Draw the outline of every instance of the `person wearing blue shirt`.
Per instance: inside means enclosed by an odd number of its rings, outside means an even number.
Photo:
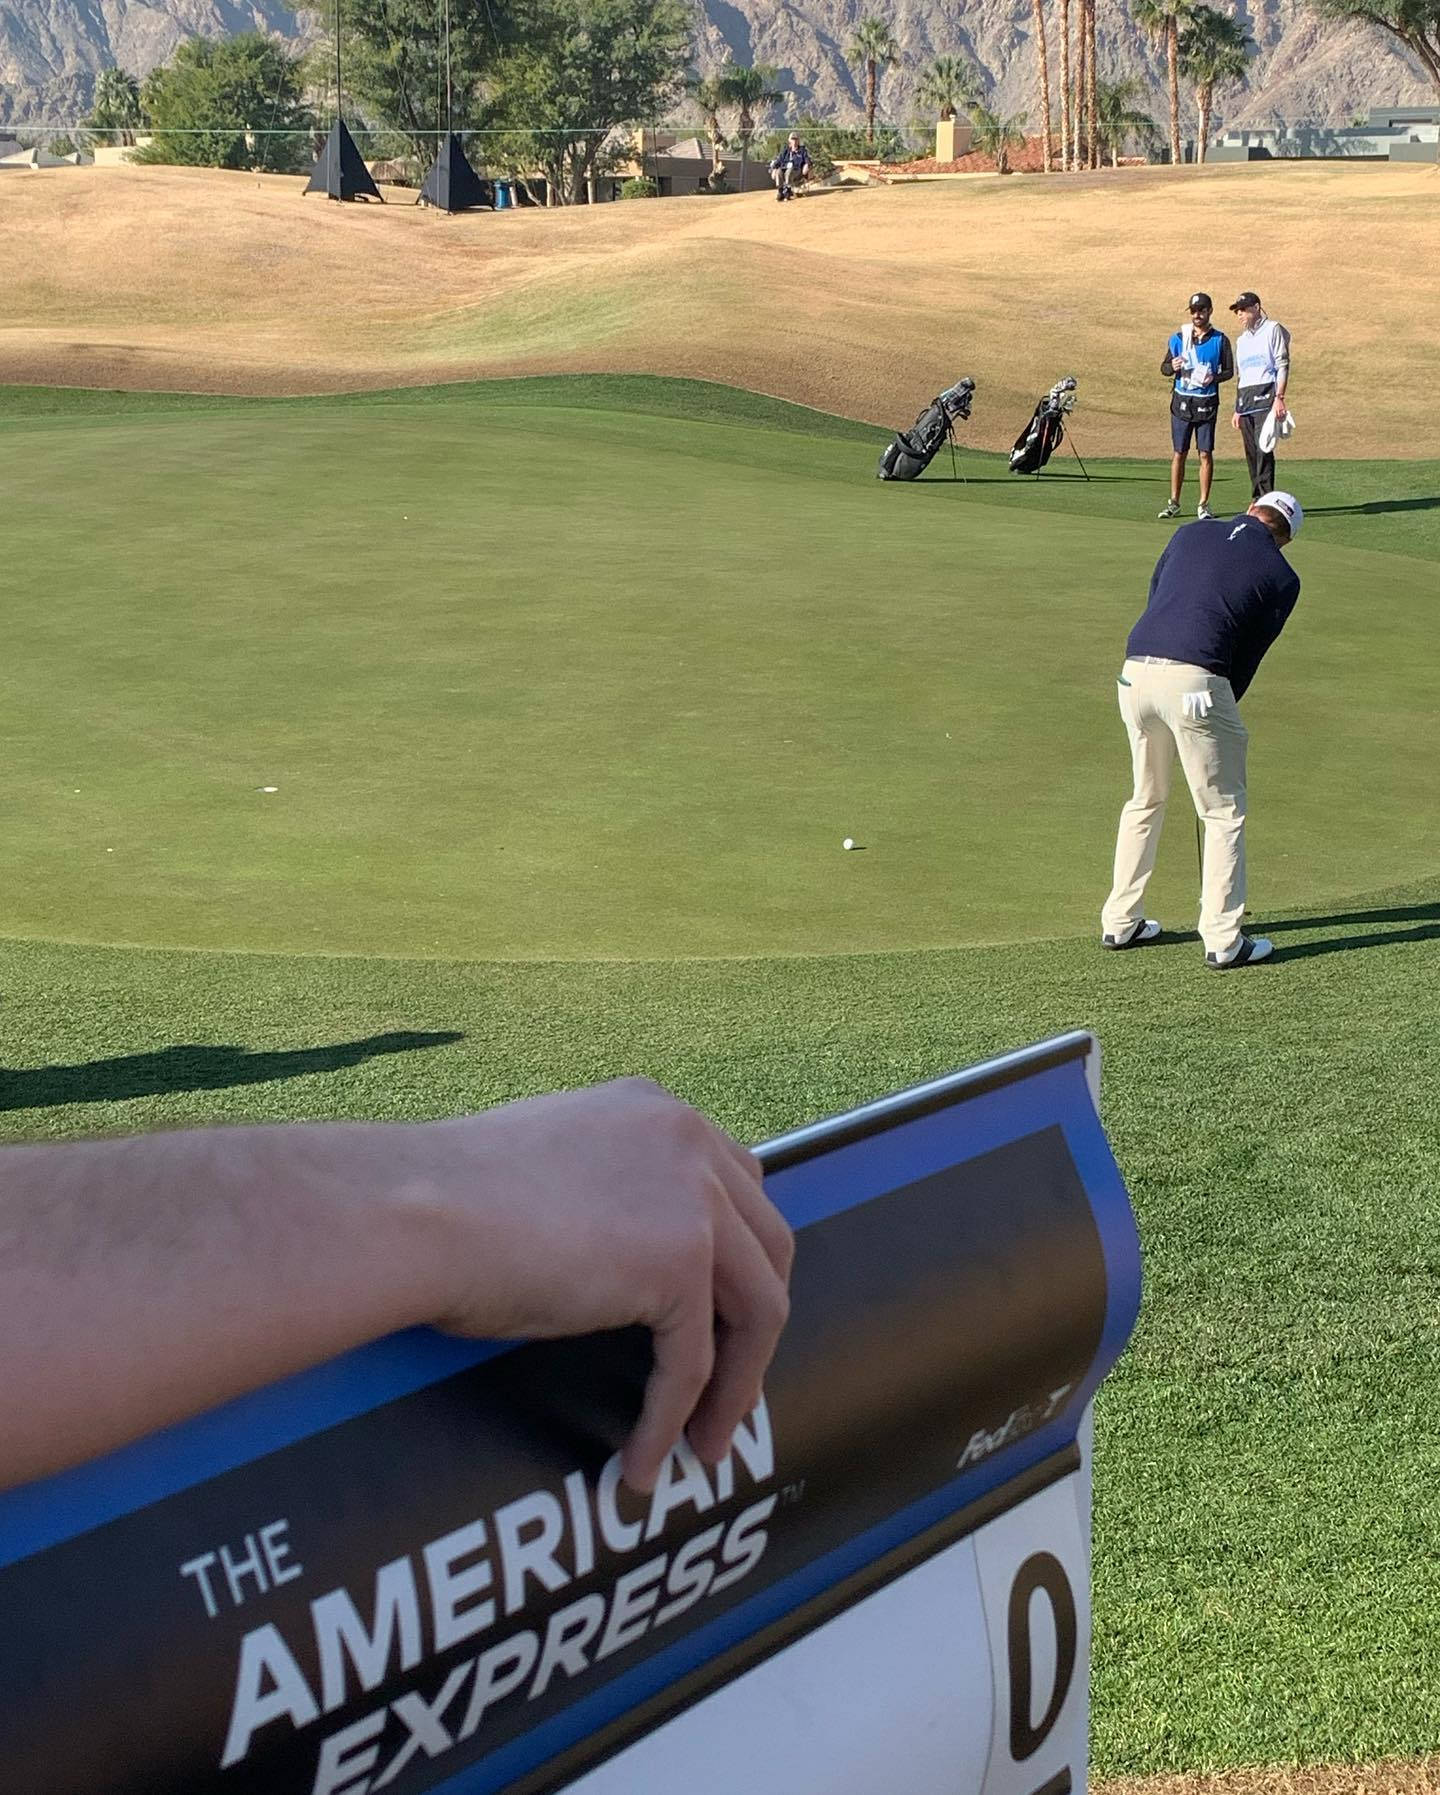
[[[796,185],[808,178],[811,168],[811,158],[807,147],[795,132],[788,135],[787,143],[769,165],[772,177],[777,187],[777,199],[783,201],[793,196]]]
[[[1202,519],[1177,530],[1154,568],[1146,610],[1131,630],[1119,684],[1119,705],[1131,743],[1134,789],[1120,816],[1112,889],[1102,911],[1102,945],[1113,950],[1145,945],[1160,936],[1161,924],[1144,916],[1144,891],[1154,867],[1176,753],[1204,831],[1200,925],[1207,967],[1218,970],[1254,964],[1271,956],[1272,943],[1242,933],[1246,891],[1245,847],[1247,734],[1237,706],[1297,602],[1301,583],[1281,552],[1303,523],[1302,507],[1291,494],[1271,491],[1235,520]]]
[[[1162,520],[1178,516],[1189,445],[1194,441],[1199,458],[1199,502],[1196,516],[1203,520],[1214,516],[1209,507],[1220,385],[1234,377],[1232,346],[1224,333],[1211,327],[1213,303],[1208,293],[1195,292],[1188,301],[1189,323],[1171,335],[1159,371],[1172,385],[1171,399],[1172,457],[1170,500],[1159,515]]]

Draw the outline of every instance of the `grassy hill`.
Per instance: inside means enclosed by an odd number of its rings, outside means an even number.
[[[718,380],[844,415],[904,426],[938,389],[967,371],[980,383],[972,441],[1008,448],[1038,395],[1066,371],[1081,378],[1081,444],[1099,454],[1168,454],[1160,350],[1197,284],[1223,305],[1251,285],[1295,333],[1296,451],[1311,457],[1440,456],[1432,394],[1440,380],[1440,347],[1429,324],[1428,274],[1435,264],[1434,175],[1430,167],[1299,163],[967,181],[823,195],[781,208],[767,194],[442,218],[395,191],[387,207],[342,207],[302,196],[297,179],[171,169],[58,170],[9,183],[3,191],[7,252],[0,381],[293,394],[523,373],[644,372]]]

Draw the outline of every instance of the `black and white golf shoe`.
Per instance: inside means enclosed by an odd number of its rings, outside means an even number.
[[[1236,948],[1224,957],[1211,953],[1206,954],[1205,963],[1209,970],[1229,970],[1259,963],[1269,958],[1273,953],[1273,943],[1266,937],[1251,938],[1242,935]]]
[[[1105,949],[1119,951],[1146,945],[1156,940],[1162,932],[1162,925],[1154,919],[1143,919],[1122,935],[1102,934],[1102,945]]]

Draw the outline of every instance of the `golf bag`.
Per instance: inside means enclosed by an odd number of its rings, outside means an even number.
[[[876,476],[882,480],[912,480],[918,478],[947,439],[952,440],[955,421],[969,419],[975,383],[968,375],[938,395],[922,413],[908,432],[897,433],[881,455]]]
[[[1038,474],[1065,439],[1064,419],[1076,406],[1076,382],[1074,376],[1066,376],[1056,383],[1037,404],[1031,418],[1015,443],[1009,458],[1010,472],[1018,474]]]

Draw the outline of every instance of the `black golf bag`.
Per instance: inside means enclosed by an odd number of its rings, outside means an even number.
[[[1057,382],[1037,404],[1031,418],[1015,443],[1009,458],[1010,472],[1018,474],[1038,474],[1065,439],[1064,419],[1074,408],[1076,401],[1076,380],[1072,375]]]
[[[968,375],[938,395],[922,413],[908,432],[897,433],[881,455],[876,476],[883,480],[912,480],[918,478],[947,439],[953,439],[954,422],[970,418],[975,382]]]

